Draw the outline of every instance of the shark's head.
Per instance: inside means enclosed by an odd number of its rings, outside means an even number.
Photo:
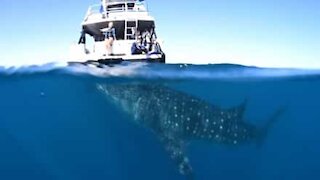
[[[107,96],[110,99],[116,104],[118,105],[126,111],[130,112],[133,111],[139,100],[144,93],[142,92],[145,90],[138,85],[118,84],[97,84],[97,89]]]

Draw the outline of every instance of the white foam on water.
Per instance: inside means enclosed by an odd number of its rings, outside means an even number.
[[[87,74],[100,77],[120,76],[127,77],[132,77],[136,76],[139,72],[140,69],[148,65],[146,64],[148,63],[131,63],[127,65],[122,65],[122,64],[110,66],[105,65],[101,67],[97,67],[96,65],[84,65],[78,64],[80,65],[74,65],[69,68],[69,72],[79,74]]]

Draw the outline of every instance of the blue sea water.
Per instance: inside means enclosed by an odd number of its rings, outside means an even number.
[[[186,179],[180,173],[156,135],[147,128],[132,122],[131,117],[125,114],[96,89],[96,84],[110,84],[138,82],[148,84],[163,84],[171,88],[205,100],[209,103],[226,108],[238,105],[247,99],[247,106],[244,117],[245,121],[260,126],[279,108],[286,108],[273,127],[269,131],[267,136],[261,144],[240,144],[236,146],[221,145],[213,142],[191,141],[186,148],[186,153],[190,160],[196,180],[228,179],[247,180],[282,180],[305,179],[320,179],[320,113],[319,109],[320,95],[320,70],[288,69],[272,69],[240,66],[236,65],[208,65],[204,66],[182,65],[139,64],[127,64],[101,68],[80,66],[58,67],[52,64],[17,68],[1,68],[0,77],[0,180],[17,180],[26,179],[41,180],[45,179],[52,180],[149,180]]]

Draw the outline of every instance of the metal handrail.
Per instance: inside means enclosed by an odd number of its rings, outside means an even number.
[[[145,10],[140,9],[138,10],[133,7],[128,7],[126,3],[130,2],[134,3],[137,1],[133,0],[123,0],[125,1],[120,1],[120,2],[124,2],[125,6],[121,7],[108,8],[104,9],[106,8],[100,4],[96,4],[89,6],[88,10],[87,11],[85,19],[86,19],[91,15],[96,14],[118,12],[147,12],[147,8],[145,6]],[[109,2],[105,5],[107,6],[119,4],[119,1],[117,2]],[[102,9],[102,13],[101,11]]]

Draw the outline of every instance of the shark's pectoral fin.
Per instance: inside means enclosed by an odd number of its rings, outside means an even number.
[[[162,137],[161,140],[163,143],[165,147],[165,149],[169,154],[171,158],[176,164],[178,167],[179,172],[187,177],[188,180],[193,180],[193,173],[192,168],[189,161],[189,158],[185,155],[184,148],[185,145],[183,141],[174,139],[170,139],[165,137]]]
[[[265,125],[264,128],[266,131],[272,127],[279,119],[280,116],[286,111],[286,107],[282,107],[280,108],[276,111],[273,114],[269,119]]]
[[[280,116],[285,112],[286,108],[287,107],[281,107],[283,108],[279,108],[277,111],[276,110],[273,114],[268,120],[266,124],[261,128],[258,134],[257,142],[257,146],[260,147],[263,143],[267,136],[269,131],[273,126],[279,119]]]

